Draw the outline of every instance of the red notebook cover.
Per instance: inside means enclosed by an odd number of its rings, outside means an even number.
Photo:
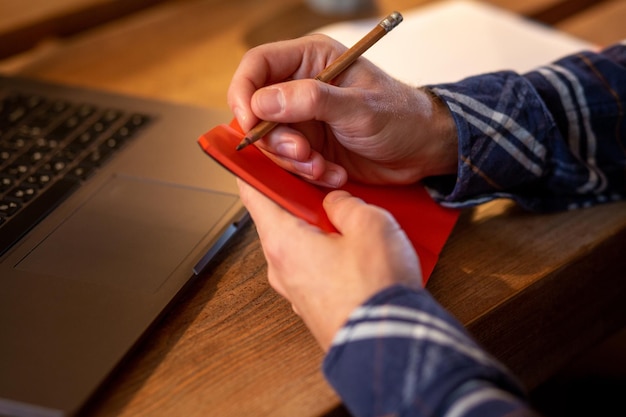
[[[322,201],[329,189],[316,186],[288,172],[277,165],[267,157],[255,146],[249,146],[237,152],[236,147],[244,136],[235,120],[229,125],[219,125],[200,137],[198,141],[203,150],[220,164],[270,198],[286,210],[328,232],[337,232],[323,210]],[[391,212],[407,234],[420,258],[424,284],[426,283],[432,272],[442,249],[459,215],[459,211],[442,207],[432,200],[421,184],[405,186],[377,186],[348,182],[343,189],[371,204],[377,205]]]

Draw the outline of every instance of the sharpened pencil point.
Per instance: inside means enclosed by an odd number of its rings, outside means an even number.
[[[250,139],[246,137],[237,145],[236,150],[238,151],[246,147],[247,146],[252,143]]]

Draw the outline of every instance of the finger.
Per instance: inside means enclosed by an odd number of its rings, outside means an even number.
[[[298,161],[304,161],[310,159],[311,153],[311,145],[304,135],[300,132],[284,125],[279,125],[261,140],[256,143],[257,147],[265,151],[278,157]]]
[[[242,59],[232,78],[227,94],[227,102],[244,131],[250,130],[259,119],[252,111],[250,105],[250,100],[254,92],[260,88],[271,83],[271,79],[283,80],[296,70],[299,64],[298,56],[283,52],[285,48],[279,47],[283,44],[277,43],[274,48],[264,45],[249,50]],[[276,60],[275,54],[282,54],[280,58]]]
[[[285,225],[289,224],[291,216],[283,209],[267,197],[241,179],[237,179],[237,182],[241,199],[253,220],[260,238],[263,240],[265,236],[269,234],[273,227],[278,224]]]
[[[325,122],[332,125],[344,119],[358,111],[359,105],[363,100],[355,96],[356,92],[348,88],[337,87],[312,79],[304,79],[284,82],[259,89],[251,96],[251,109],[259,118],[283,123],[295,123],[314,120]]]
[[[341,44],[321,35],[312,35],[291,40],[276,42],[259,46],[250,50],[245,54],[233,76],[227,95],[227,102],[241,126],[245,130],[249,130],[260,119],[252,111],[250,105],[250,99],[255,91],[261,87],[292,78],[312,78],[337,56],[345,49]]]
[[[274,162],[284,169],[306,179],[313,184],[331,188],[338,188],[344,185],[348,178],[347,172],[343,167],[325,159],[322,154],[312,149],[311,145],[301,132],[284,125],[279,125],[269,134],[254,144]]]
[[[324,199],[323,204],[329,219],[341,234],[345,236],[362,236],[363,228],[367,228],[370,233],[376,234],[376,229],[383,231],[388,231],[400,228],[394,218],[385,210],[379,207],[368,204],[361,199],[353,196],[347,192],[342,190],[337,190],[329,193]]]
[[[260,143],[266,141],[258,141],[257,145],[272,161],[282,168],[305,179],[314,184],[330,188],[338,188],[344,185],[347,181],[348,175],[345,169],[341,166],[335,163],[325,160],[322,154],[309,148],[309,153],[306,158],[294,159],[278,154],[266,143]]]

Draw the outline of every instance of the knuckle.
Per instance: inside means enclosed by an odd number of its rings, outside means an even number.
[[[303,80],[302,86],[301,97],[303,98],[303,102],[307,107],[312,108],[319,106],[322,99],[324,95],[322,89],[325,85],[317,81],[310,79],[306,79],[308,80]]]

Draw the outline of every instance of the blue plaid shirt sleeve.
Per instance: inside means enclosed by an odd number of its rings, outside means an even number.
[[[507,70],[468,78],[456,83],[429,86],[448,106],[456,122],[459,140],[459,163],[457,176],[427,178],[424,182],[434,198],[446,206],[463,207],[483,203],[496,198],[512,198],[526,209],[536,211],[555,211],[584,207],[625,198],[626,189],[626,41],[599,52],[580,52],[522,75]]]
[[[499,363],[478,346],[459,323],[425,291],[415,291],[402,286],[394,286],[382,291],[354,312],[345,326],[337,333],[323,366],[326,377],[354,417],[379,416],[433,416],[484,417],[512,415],[519,416],[534,416],[524,400],[524,392],[513,376]]]

